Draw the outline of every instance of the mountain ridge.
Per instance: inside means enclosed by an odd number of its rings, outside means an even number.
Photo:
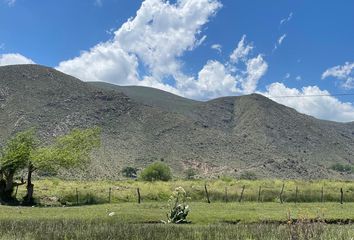
[[[172,167],[175,173],[181,175],[187,168],[194,168],[202,176],[208,177],[224,175],[238,176],[249,171],[256,173],[260,177],[301,178],[352,178],[352,175],[343,175],[328,168],[335,163],[352,164],[354,149],[354,123],[340,123],[322,120],[299,113],[295,110],[276,103],[266,97],[255,94],[237,97],[225,97],[203,102],[186,99],[160,90],[138,87],[122,87],[105,83],[86,83],[50,68],[36,65],[14,65],[0,68],[0,145],[16,132],[34,126],[40,130],[40,137],[47,141],[76,127],[100,126],[103,130],[103,145],[94,155],[92,166],[82,173],[62,172],[63,176],[75,178],[86,176],[93,178],[119,178],[121,168],[130,165],[141,168],[154,161],[164,161]]]

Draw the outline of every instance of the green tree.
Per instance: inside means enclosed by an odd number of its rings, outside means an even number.
[[[125,167],[122,169],[122,173],[124,177],[131,178],[135,178],[137,175],[137,168],[131,167],[127,166],[129,167]]]
[[[169,166],[163,163],[159,162],[154,162],[156,163],[153,163],[147,167],[142,171],[140,176],[141,178],[142,179],[146,181],[155,181],[159,180],[164,181],[168,181],[172,179],[172,174],[170,169]]]
[[[34,128],[26,131],[18,133],[12,138],[8,141],[6,145],[0,152],[0,200],[7,202],[15,200],[12,195],[15,186],[19,185],[24,184],[24,182],[18,183],[14,182],[14,177],[17,172],[23,169],[30,160],[30,156],[32,152],[36,146],[35,133]]]
[[[83,166],[90,161],[90,155],[91,151],[100,145],[100,128],[92,128],[83,130],[75,129],[66,135],[56,138],[52,144],[46,146],[40,145],[35,136],[35,132],[33,129],[19,133],[7,143],[1,154],[0,163],[0,174],[1,179],[0,184],[0,196],[3,199],[11,196],[13,189],[16,184],[13,179],[15,174],[22,169],[27,169],[27,192],[23,202],[26,204],[33,204],[33,194],[34,186],[32,182],[32,175],[34,171],[56,173],[59,169],[64,168],[68,169]],[[24,184],[23,180],[20,184]]]
[[[40,147],[32,151],[27,167],[27,193],[23,201],[28,204],[33,204],[33,196],[34,186],[32,182],[32,175],[34,171],[55,173],[60,169],[64,168],[65,169],[75,168],[85,166],[90,160],[90,155],[91,151],[100,145],[100,128],[92,128],[83,130],[75,129],[68,134],[57,138],[54,143],[48,146]]]

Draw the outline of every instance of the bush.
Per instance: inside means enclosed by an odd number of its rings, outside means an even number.
[[[125,167],[124,169],[123,167],[122,173],[124,177],[131,178],[136,178],[137,176],[137,168],[131,167]]]
[[[348,173],[354,173],[354,166],[347,164],[336,163],[331,166],[331,169],[339,172]]]
[[[245,180],[255,180],[257,179],[257,175],[253,172],[249,171],[247,171],[243,172],[240,176],[240,179]]]
[[[140,176],[142,180],[149,181],[155,181],[159,180],[164,181],[168,181],[172,179],[172,174],[170,168],[166,164],[159,162],[155,162],[147,167],[142,171]]]
[[[189,168],[185,171],[185,175],[186,179],[191,180],[191,179],[195,179],[195,177],[197,174],[195,170],[191,168]]]

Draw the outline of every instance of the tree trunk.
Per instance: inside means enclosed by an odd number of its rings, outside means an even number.
[[[24,198],[24,204],[27,205],[32,205],[34,204],[33,193],[34,189],[34,185],[33,185],[31,180],[32,178],[32,174],[35,169],[34,168],[32,164],[29,164],[28,169],[27,184],[26,189],[27,187],[27,193],[25,197]]]

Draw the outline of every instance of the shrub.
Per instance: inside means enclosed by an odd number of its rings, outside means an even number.
[[[257,179],[257,175],[253,172],[249,171],[246,171],[242,173],[239,178],[243,180],[255,180]]]
[[[169,166],[163,163],[159,162],[155,162],[147,167],[142,171],[140,176],[142,180],[149,181],[155,181],[159,180],[164,181],[168,181],[172,179],[172,174],[170,169]]]
[[[185,175],[186,179],[191,180],[191,179],[195,179],[195,177],[197,174],[195,170],[191,168],[189,168],[185,171]]]
[[[331,166],[331,169],[339,172],[350,173],[354,173],[354,166],[347,164],[336,163]]]
[[[124,177],[131,178],[136,178],[137,176],[137,168],[131,167],[126,167],[122,169],[122,173]]]

